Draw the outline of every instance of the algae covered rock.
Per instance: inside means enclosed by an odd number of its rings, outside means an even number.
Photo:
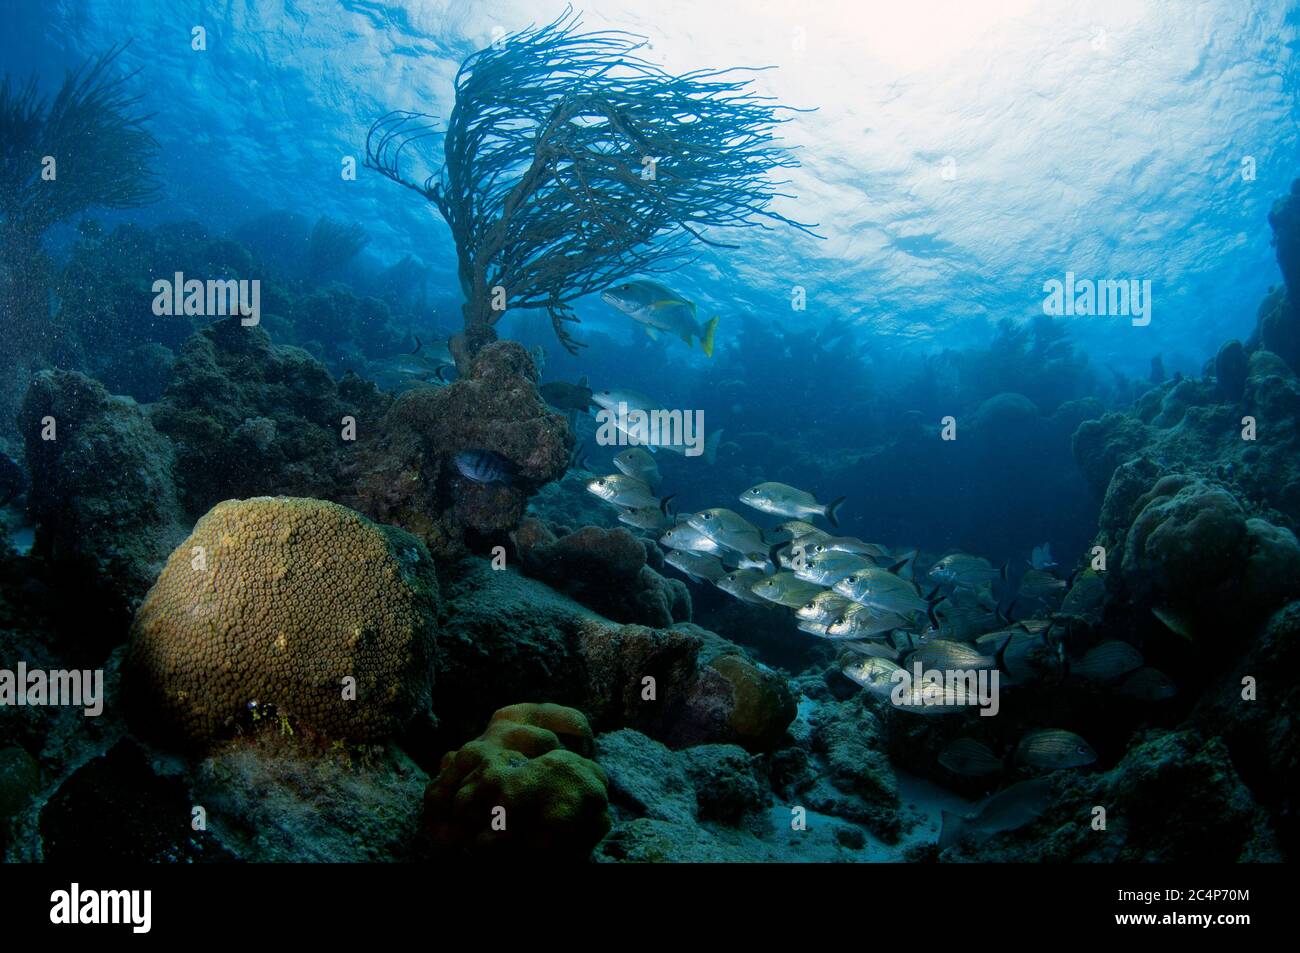
[[[551,412],[536,392],[536,368],[522,345],[506,341],[488,345],[476,355],[468,374],[447,387],[414,389],[399,396],[378,425],[379,433],[361,460],[356,491],[358,508],[379,520],[401,526],[423,537],[436,554],[462,554],[468,541],[502,539],[522,518],[530,496],[543,484],[559,478],[566,470],[574,439],[563,416]],[[453,462],[457,454],[466,451],[488,451],[505,461],[511,472],[506,480],[481,484],[462,475]]]
[[[271,717],[290,727],[299,725],[330,737],[367,741],[390,736],[429,708],[438,594],[432,562],[420,541],[400,530],[378,525],[343,507],[314,499],[259,498],[221,503],[199,521],[190,537],[175,551],[137,613],[126,668],[126,701],[161,731],[195,743],[209,742]]]
[[[591,526],[557,537],[539,521],[528,518],[513,536],[525,572],[568,594],[614,621],[662,627],[691,619],[691,599],[685,584],[679,580],[665,578],[647,564],[648,558],[646,544],[621,527],[611,529]]]
[[[110,395],[100,383],[74,371],[41,371],[32,380],[19,417],[31,479],[27,511],[39,527],[35,550],[53,560],[69,585],[111,615],[106,630],[115,642],[131,611],[148,588],[167,555],[184,533],[182,516],[173,485],[173,454],[169,442],[156,432],[144,412],[132,399]]]
[[[577,859],[585,858],[609,830],[607,779],[603,770],[591,759],[595,743],[586,719],[580,711],[551,704],[518,704],[495,712],[482,736],[443,757],[439,773],[425,790],[425,826],[434,844],[485,854],[532,852]]]
[[[685,709],[669,732],[670,743],[681,746],[712,742],[734,743],[752,752],[771,750],[780,744],[797,711],[794,697],[785,678],[775,671],[758,666],[738,654],[715,657],[701,668],[685,702]]]
[[[1231,401],[1240,400],[1243,394],[1248,373],[1249,359],[1241,342],[1235,339],[1231,339],[1223,344],[1217,354],[1214,363],[1215,379],[1220,394]]]
[[[11,747],[0,749],[0,828],[12,816],[22,809],[36,792],[39,786],[39,765],[23,748]]]

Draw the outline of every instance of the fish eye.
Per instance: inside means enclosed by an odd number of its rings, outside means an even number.
[[[845,623],[847,619],[843,616],[839,616],[841,617],[836,618],[832,624],[833,625],[841,625]]]
[[[603,479],[599,479],[595,482],[597,486],[604,486],[606,481]]]
[[[850,584],[856,584],[857,580],[857,576],[850,576],[845,580]]]

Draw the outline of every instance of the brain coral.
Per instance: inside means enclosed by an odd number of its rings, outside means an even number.
[[[298,724],[330,737],[362,741],[378,739],[401,729],[419,710],[429,710],[438,586],[429,553],[415,537],[395,528],[375,524],[347,508],[315,499],[265,498],[221,502],[199,520],[192,534],[173,554],[135,616],[127,665],[127,697],[132,707],[169,733],[199,744],[232,734],[242,723],[272,713],[287,730]],[[355,678],[355,692],[348,693],[347,677]]]
[[[606,773],[589,758],[595,747],[586,717],[577,710],[553,704],[517,704],[495,712],[482,736],[443,756],[440,771],[425,792],[425,825],[435,843],[493,853],[525,850],[585,858],[610,829]]]

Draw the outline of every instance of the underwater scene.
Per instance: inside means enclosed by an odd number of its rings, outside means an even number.
[[[0,853],[10,864],[299,862],[858,863],[1236,863],[1288,861],[1300,847],[1300,689],[1300,4],[1275,0],[913,0],[909,3],[640,0],[0,0]],[[101,922],[74,882],[52,922]]]

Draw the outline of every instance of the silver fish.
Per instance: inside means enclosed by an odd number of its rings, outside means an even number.
[[[739,496],[740,501],[764,513],[799,518],[817,515],[825,518],[834,526],[838,526],[838,511],[846,498],[842,496],[828,504],[820,504],[812,494],[783,483],[766,481],[748,489]]]

